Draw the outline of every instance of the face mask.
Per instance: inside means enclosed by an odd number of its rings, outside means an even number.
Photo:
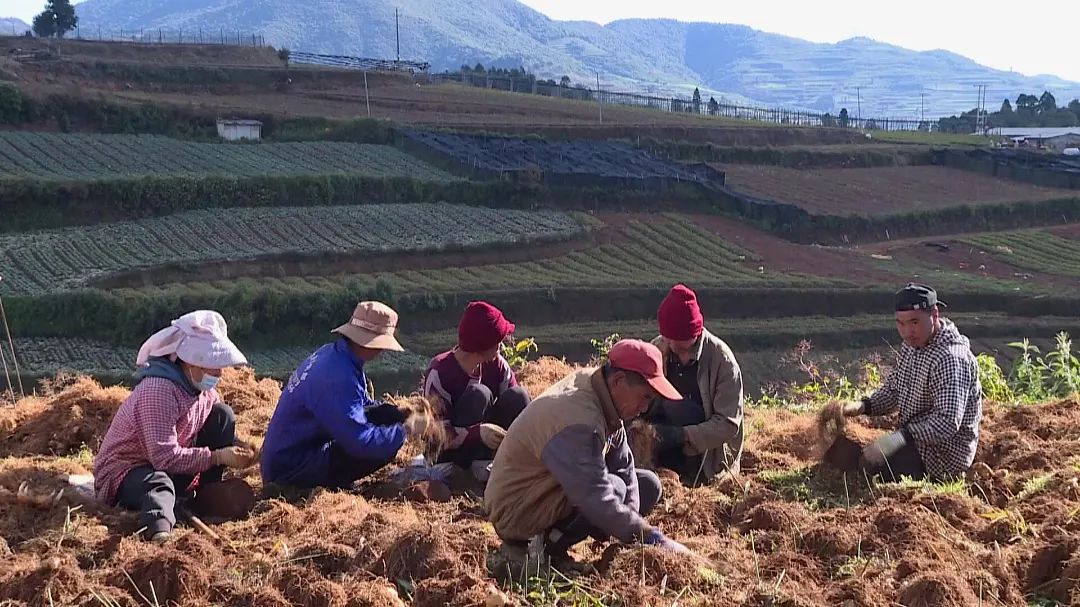
[[[198,390],[202,392],[206,392],[215,388],[218,384],[220,380],[220,377],[215,376],[205,373],[201,381],[197,382],[192,382],[192,385]]]

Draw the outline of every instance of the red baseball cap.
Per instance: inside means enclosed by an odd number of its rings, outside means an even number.
[[[640,340],[626,339],[618,342],[611,347],[608,356],[609,363],[616,368],[641,374],[652,388],[664,398],[671,400],[683,400],[682,394],[664,377],[663,369],[662,354],[656,346]]]

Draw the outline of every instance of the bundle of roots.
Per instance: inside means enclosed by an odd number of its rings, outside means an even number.
[[[653,425],[639,418],[632,421],[627,430],[627,439],[637,467],[651,470],[656,468],[656,460],[659,443],[659,437]]]
[[[440,421],[438,413],[441,403],[438,398],[415,394],[405,397],[391,397],[388,401],[397,408],[405,419],[404,423],[410,441],[421,445],[426,453],[440,454],[449,441],[446,430]]]
[[[18,504],[29,507],[38,509],[47,510],[54,508],[60,503],[65,493],[63,489],[58,490],[52,493],[45,493],[31,490],[28,484],[24,482],[19,486],[18,490],[14,492],[0,485],[0,496],[8,499],[12,499]]]
[[[860,468],[862,446],[846,434],[847,420],[843,413],[844,403],[839,401],[831,401],[819,412],[816,425],[817,435],[817,449],[821,456],[822,461],[836,468],[846,471],[854,471]]]

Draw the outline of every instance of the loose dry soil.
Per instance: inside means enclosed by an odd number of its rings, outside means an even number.
[[[774,410],[748,411],[746,452],[741,476],[697,489],[682,488],[671,473],[662,472],[665,496],[649,519],[696,551],[705,561],[689,561],[649,548],[583,544],[577,556],[597,564],[598,573],[581,577],[577,593],[620,598],[625,605],[824,605],[915,606],[1023,605],[1034,595],[1080,605],[1080,402],[1070,400],[1046,405],[987,409],[978,459],[966,490],[949,491],[921,486],[870,485],[859,474],[819,463],[836,436],[860,445],[881,430],[852,423],[831,430],[822,443],[814,415]],[[170,544],[159,548],[138,540],[135,517],[66,495],[57,503],[19,498],[18,489],[25,481],[37,497],[62,489],[67,475],[89,470],[85,445],[94,450],[126,391],[77,378],[59,382],[48,392],[0,410],[0,605],[483,605],[493,582],[485,562],[499,542],[475,498],[458,494],[446,502],[412,502],[387,488],[387,470],[355,492],[318,492],[286,499],[261,497],[249,519],[215,526],[222,542],[185,527]],[[241,434],[258,441],[281,388],[248,372],[233,372],[226,376],[221,392],[239,414]],[[523,371],[523,382],[534,394],[570,370],[564,363],[546,358]],[[261,492],[257,472],[248,470],[244,478]],[[513,599],[523,604],[522,589],[508,588]],[[843,468],[845,456],[829,455]]]

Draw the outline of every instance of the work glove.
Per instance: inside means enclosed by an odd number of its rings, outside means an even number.
[[[679,426],[663,424],[655,424],[654,426],[659,442],[659,451],[681,450],[685,442],[685,432],[683,427]]]
[[[384,426],[399,424],[404,422],[406,418],[404,413],[396,406],[390,403],[373,403],[364,407],[365,416],[368,422],[375,425]]]
[[[506,430],[496,424],[488,423],[483,423],[479,425],[479,431],[481,440],[485,446],[493,451],[498,449],[506,435]]]
[[[213,466],[223,465],[230,468],[241,469],[252,465],[254,458],[254,451],[245,447],[236,445],[213,450],[211,453],[211,462]]]
[[[861,415],[865,413],[867,409],[867,399],[865,398],[860,401],[845,404],[843,408],[843,415],[846,417],[852,417]]]
[[[666,536],[660,531],[654,528],[643,538],[643,543],[656,546],[665,551],[681,555],[693,555],[692,551],[684,545]]]
[[[892,456],[905,446],[907,442],[902,431],[898,430],[891,433],[883,435],[869,444],[863,449],[862,456],[865,462],[872,466],[881,466],[885,463],[887,458]]]

